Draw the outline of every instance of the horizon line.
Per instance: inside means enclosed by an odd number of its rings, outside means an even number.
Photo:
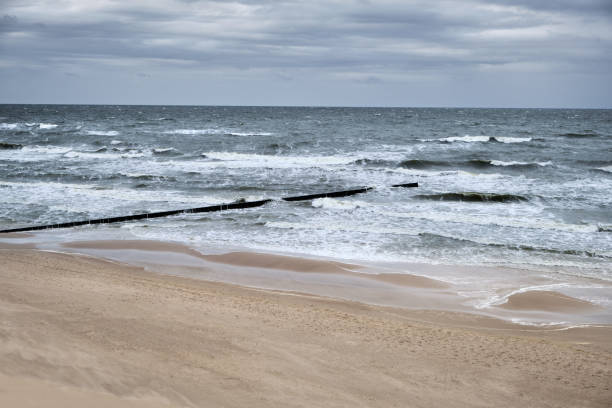
[[[526,106],[522,107],[514,106],[509,107],[495,106],[393,106],[371,105],[275,105],[271,104],[257,105],[209,104],[160,104],[152,103],[148,104],[134,103],[40,103],[22,103],[0,102],[0,105],[44,105],[67,106],[138,106],[161,107],[165,106],[176,107],[254,107],[263,108],[267,107],[272,108],[346,108],[365,109],[369,108],[374,109],[524,109],[561,110],[612,110],[612,107],[532,107]]]

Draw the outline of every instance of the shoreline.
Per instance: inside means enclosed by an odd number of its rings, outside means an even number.
[[[304,406],[388,406],[412,403],[416,406],[483,406],[495,403],[510,406],[606,406],[612,398],[612,326],[554,329],[522,326],[482,316],[452,312],[384,307],[302,293],[260,289],[157,273],[138,267],[81,255],[23,249],[1,249],[0,254],[0,309],[4,322],[0,339],[0,403],[25,406],[44,397],[47,406],[77,406],[85,401],[116,406]]]
[[[253,251],[247,248],[200,248],[177,242],[157,241],[133,238],[76,240],[50,238],[42,234],[11,233],[0,236],[0,249],[31,249],[85,255],[147,269],[152,272],[263,289],[302,293],[342,300],[354,301],[377,306],[422,310],[434,310],[472,314],[533,327],[564,328],[578,326],[612,325],[607,309],[595,303],[557,291],[556,285],[543,284],[537,280],[521,282],[521,286],[500,289],[483,304],[482,299],[466,296],[465,289],[448,280],[448,276],[481,276],[486,279],[489,274],[513,273],[520,270],[501,267],[399,263],[373,263],[299,255]]]

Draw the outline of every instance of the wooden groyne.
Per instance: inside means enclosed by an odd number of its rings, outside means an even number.
[[[181,214],[200,213],[224,211],[228,210],[254,208],[262,206],[272,201],[272,199],[266,199],[254,201],[241,201],[232,203],[209,206],[159,212],[145,213],[114,217],[84,220],[54,224],[34,226],[0,230],[0,233],[24,232],[50,229],[69,228],[86,225],[91,225],[106,224],[138,220],[159,218]],[[329,197],[333,198],[340,197],[345,197],[367,192],[374,189],[374,187],[364,187],[364,188],[298,196],[282,197],[282,200],[291,202],[296,201],[310,200]],[[409,183],[405,184],[398,184],[391,186],[405,188],[418,187],[418,183]]]

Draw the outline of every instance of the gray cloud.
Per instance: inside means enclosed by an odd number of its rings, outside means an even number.
[[[233,83],[269,93],[267,104],[300,104],[299,91],[312,95],[312,86],[320,89],[319,97],[308,99],[306,103],[329,104],[338,99],[336,88],[346,91],[347,87],[368,85],[374,104],[416,104],[412,98],[404,102],[396,95],[380,96],[389,91],[384,86],[428,93],[427,98],[442,106],[449,99],[463,105],[503,105],[504,83],[513,88],[505,90],[509,95],[522,87],[526,94],[524,103],[533,103],[532,82],[541,78],[553,88],[566,87],[570,97],[561,104],[576,105],[575,94],[582,94],[579,104],[591,106],[611,106],[610,92],[603,92],[601,81],[612,82],[612,8],[609,1],[472,0],[468,1],[431,0],[427,1],[287,1],[245,0],[232,2],[184,0],[113,2],[75,0],[58,3],[48,0],[8,0],[0,10],[0,51],[3,55],[0,64],[1,83],[7,90],[6,102],[31,100],[18,90],[18,81],[57,80],[55,74],[62,73],[57,91],[50,87],[44,97],[64,102],[61,89],[75,85],[61,83],[72,78],[122,82],[125,86],[137,78],[155,79],[161,88],[176,89],[176,94],[157,95],[155,102],[181,103],[179,93],[187,77],[203,89],[222,88],[231,94]],[[557,96],[538,95],[540,105],[560,104]],[[119,92],[118,102],[139,101],[139,93],[129,95]],[[498,89],[493,98],[482,97],[492,84]],[[457,98],[456,93],[476,89],[472,97]],[[591,98],[577,91],[579,87],[595,90]],[[208,94],[200,103],[216,103],[213,95]],[[290,92],[277,90],[288,84],[293,87]],[[217,99],[236,103],[225,95]],[[355,98],[347,97],[345,104],[352,104]],[[465,81],[470,87],[460,85],[455,81]],[[190,99],[183,103],[199,103]]]

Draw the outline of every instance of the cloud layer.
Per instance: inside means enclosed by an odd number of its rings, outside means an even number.
[[[218,1],[161,0],[157,1],[9,0],[0,7],[0,83],[7,92],[1,102],[191,103],[234,104],[400,105],[529,106],[535,105],[550,106],[611,106],[612,60],[612,4],[609,0],[561,1],[508,1],[384,0],[270,1],[266,0]]]

